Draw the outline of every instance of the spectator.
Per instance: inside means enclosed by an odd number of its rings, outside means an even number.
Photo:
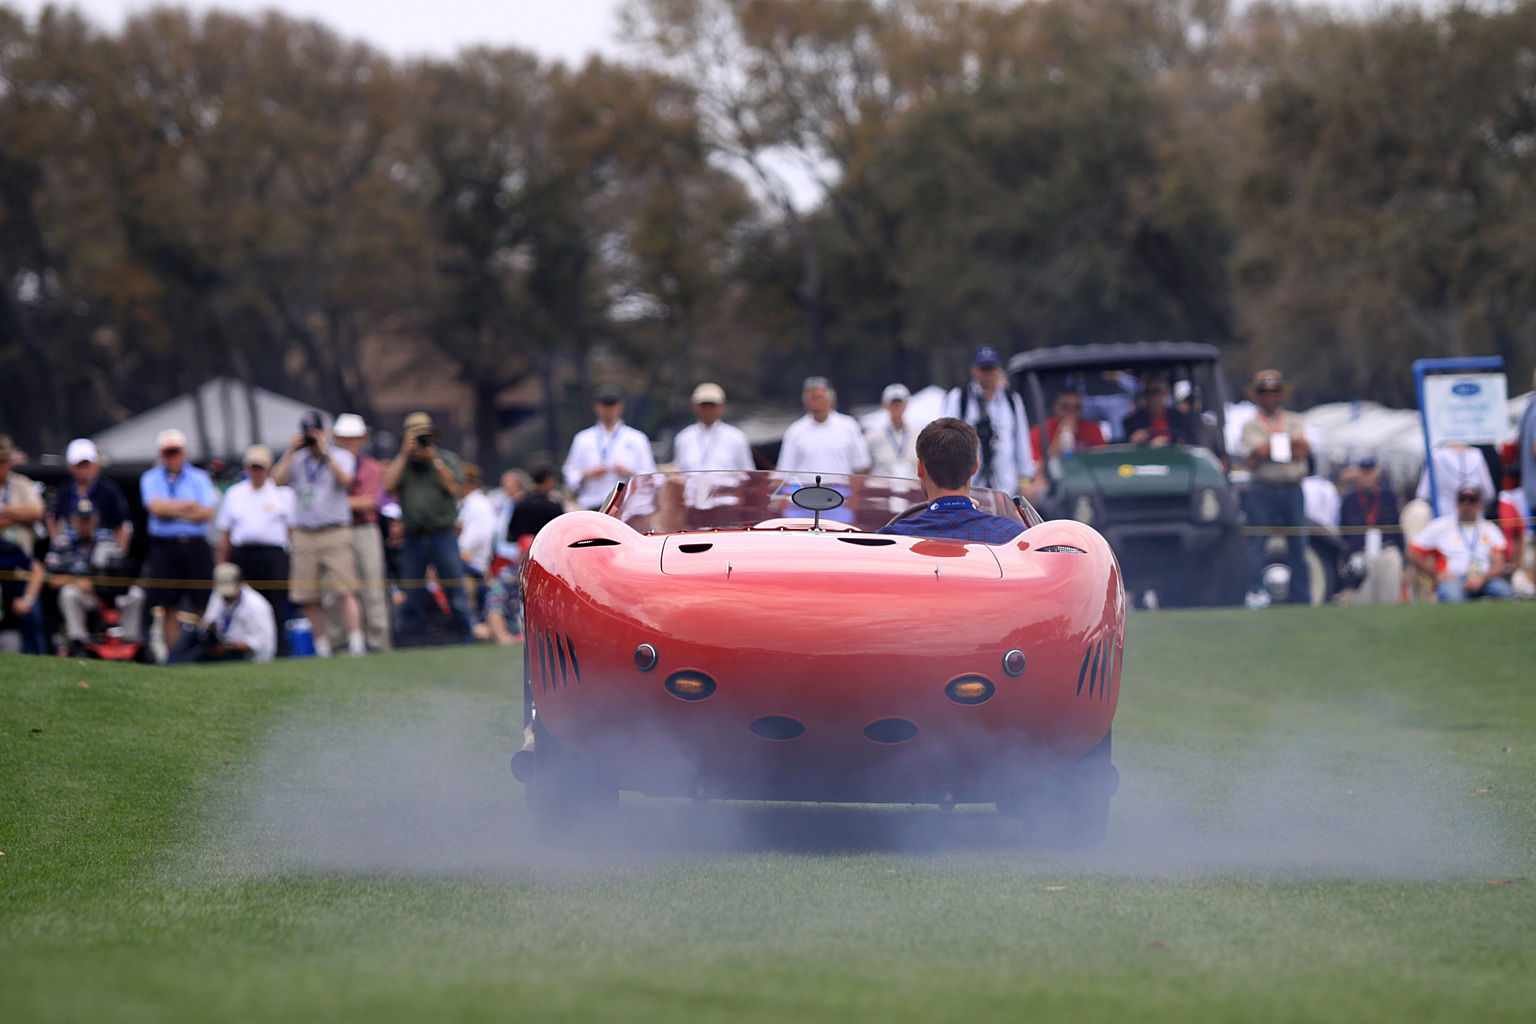
[[[464,463],[457,522],[460,557],[469,581],[468,590],[474,597],[471,610],[473,619],[477,619],[495,547],[497,516],[491,500],[482,489],[483,478],[479,467],[471,463]]]
[[[721,470],[752,470],[756,467],[750,444],[742,431],[722,421],[726,400],[725,392],[717,383],[702,383],[694,389],[691,400],[696,422],[682,429],[675,438],[674,464],[678,471]]]
[[[1167,378],[1163,374],[1148,372],[1140,376],[1140,396],[1137,409],[1124,419],[1122,426],[1129,443],[1157,447],[1169,444],[1193,445],[1199,443],[1200,431],[1198,422],[1194,417],[1169,404],[1170,394]]]
[[[45,577],[44,565],[6,535],[0,533],[0,653],[22,653],[27,646],[26,636],[32,630],[35,613]]]
[[[493,499],[497,506],[498,518],[496,528],[495,545],[490,571],[491,578],[497,576],[506,565],[520,562],[520,552],[508,540],[508,530],[510,522],[518,504],[533,487],[526,473],[514,469],[503,473],[501,480],[501,485]]]
[[[433,600],[424,583],[428,565],[433,567],[449,603],[450,625],[459,641],[468,642],[473,638],[462,585],[463,571],[456,536],[457,500],[463,476],[457,455],[436,445],[437,432],[428,413],[416,412],[406,417],[402,448],[385,472],[384,489],[397,495],[401,511],[401,538],[397,563],[402,583],[407,591],[400,607],[400,628],[396,641],[421,639],[425,623],[425,602]]]
[[[979,467],[978,436],[974,428],[957,418],[943,417],[927,425],[916,439],[918,481],[930,503],[923,510],[882,527],[879,533],[926,537],[936,537],[995,544],[1010,540],[1027,529],[1022,522],[980,511],[970,496],[970,482]]]
[[[1306,560],[1307,526],[1302,479],[1307,475],[1309,446],[1304,434],[1304,418],[1281,407],[1291,389],[1278,370],[1266,369],[1256,373],[1246,392],[1256,405],[1256,415],[1242,427],[1240,452],[1253,476],[1246,495],[1247,522],[1250,527],[1284,529],[1293,576],[1290,592],[1293,603],[1310,602],[1310,575]],[[1253,574],[1252,585],[1246,601],[1249,607],[1262,608],[1271,603],[1263,581],[1267,535],[1257,532],[1249,537]]]
[[[551,466],[541,464],[533,467],[528,474],[529,489],[523,491],[498,541],[500,550],[511,552],[511,556],[498,567],[486,597],[484,612],[488,636],[495,642],[505,644],[521,641],[522,627],[519,602],[521,561],[533,539],[544,526],[564,512],[564,507],[552,497],[559,478]]]
[[[198,629],[188,634],[172,653],[168,661],[173,664],[197,662],[243,660],[261,663],[271,661],[275,655],[277,634],[273,609],[266,599],[243,581],[237,565],[227,562],[218,564],[213,573],[213,594]]]
[[[207,540],[207,523],[214,517],[219,498],[207,473],[186,463],[186,435],[172,427],[157,435],[158,463],[140,477],[140,491],[148,517],[149,549],[147,574],[154,582],[149,592],[149,607],[164,609],[164,636],[167,647],[175,648],[181,631],[178,613],[185,608],[201,616],[208,599],[205,588],[212,575],[213,561]]]
[[[294,494],[290,596],[295,603],[304,606],[318,657],[328,657],[332,653],[321,602],[323,589],[336,591],[347,630],[348,653],[359,657],[367,652],[357,594],[356,563],[351,540],[351,510],[348,498],[356,465],[352,453],[330,444],[320,414],[312,411],[305,414],[289,448],[272,470],[272,479],[278,486],[291,486]]]
[[[1359,459],[1357,466],[1358,486],[1343,496],[1339,516],[1343,547],[1352,567],[1363,579],[1350,600],[1354,604],[1395,604],[1400,600],[1404,567],[1403,546],[1398,499],[1391,489],[1381,485],[1381,472],[1374,455],[1368,454]]]
[[[95,583],[92,577],[121,578],[129,576],[124,553],[118,546],[113,532],[105,527],[98,511],[89,497],[78,497],[62,529],[55,537],[44,562],[50,586],[56,588],[59,610],[64,622],[67,652],[70,657],[86,656],[85,644],[90,638],[90,617],[100,609],[110,606],[115,609],[126,642],[137,643],[143,640],[142,618],[146,594],[140,586],[111,582]]]
[[[1532,510],[1532,528],[1536,530],[1536,374],[1533,374],[1533,392],[1522,412],[1518,427],[1517,438],[1521,484],[1526,508]]]
[[[1456,511],[1456,495],[1463,486],[1477,487],[1485,507],[1497,493],[1486,460],[1479,449],[1463,444],[1445,444],[1436,447],[1431,454],[1434,473],[1434,492],[1430,488],[1430,466],[1426,464],[1414,496],[1430,503],[1436,516],[1444,516]]]
[[[384,542],[379,522],[380,511],[388,500],[384,486],[384,467],[379,461],[363,451],[370,433],[365,422],[358,414],[346,413],[337,417],[332,431],[336,445],[354,457],[356,467],[348,494],[351,522],[350,536],[361,603],[367,648],[386,652],[391,646],[389,605],[384,586]]]
[[[1531,509],[1526,505],[1521,484],[1521,470],[1516,445],[1508,445],[1508,458],[1504,465],[1502,484],[1504,488],[1498,496],[1497,507],[1498,524],[1505,537],[1507,550],[1504,574],[1509,577],[1514,592],[1521,596],[1530,596],[1536,589],[1524,567],[1532,530]]]
[[[129,550],[131,539],[130,510],[125,496],[116,482],[102,475],[99,464],[99,454],[93,442],[85,438],[76,438],[66,448],[66,459],[72,479],[58,488],[48,528],[50,535],[56,535],[68,529],[71,512],[79,498],[87,498],[99,514],[99,527],[111,531],[119,548],[125,552]]]
[[[28,556],[34,555],[36,536],[34,525],[44,518],[44,506],[36,484],[25,476],[13,470],[12,464],[18,455],[8,435],[0,434],[0,537],[18,546]]]
[[[597,423],[579,432],[574,438],[563,468],[564,478],[581,508],[598,509],[619,480],[656,471],[649,440],[643,433],[623,422],[624,403],[622,394],[614,387],[605,386],[596,390],[594,407]]]
[[[273,454],[267,446],[256,443],[247,450],[243,459],[246,478],[232,485],[225,493],[214,523],[221,535],[217,555],[219,562],[230,562],[239,567],[243,579],[264,584],[264,596],[280,618],[286,615],[291,568],[289,548],[295,513],[295,495],[291,488],[278,485],[271,477]]]
[[[980,467],[972,481],[973,486],[989,487],[1009,494],[1018,493],[1030,499],[1035,496],[1036,465],[1030,443],[1029,425],[1022,401],[1007,385],[998,352],[991,345],[983,345],[972,354],[971,381],[948,392],[943,407],[943,415],[963,420],[976,428],[980,445]]]
[[[836,474],[850,476],[870,470],[871,458],[862,429],[852,417],[835,411],[836,393],[825,377],[810,377],[803,382],[802,400],[806,413],[787,428],[783,437],[777,468],[786,472]]]
[[[1032,452],[1037,464],[1073,457],[1079,449],[1104,446],[1106,442],[1098,422],[1083,417],[1084,405],[1082,395],[1074,388],[1066,387],[1057,391],[1052,409],[1053,415],[1046,420],[1045,431],[1048,447],[1042,448],[1041,428],[1038,424],[1030,430]],[[1058,477],[1059,473],[1052,472],[1051,477]]]
[[[897,382],[886,387],[881,395],[881,404],[886,414],[883,422],[865,432],[865,438],[871,457],[871,475],[915,480],[917,460],[915,445],[917,433],[904,416],[910,396],[909,388]]]
[[[1482,516],[1483,496],[1477,485],[1463,485],[1455,494],[1455,512],[1436,518],[1415,537],[1408,551],[1413,562],[1433,578],[1437,600],[1444,602],[1461,602],[1470,598],[1485,597],[1507,599],[1513,596],[1509,581],[1502,575],[1505,561],[1505,540],[1502,532]]]

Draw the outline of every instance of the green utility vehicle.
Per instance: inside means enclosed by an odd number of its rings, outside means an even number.
[[[1129,597],[1143,605],[1223,605],[1243,603],[1250,575],[1239,497],[1229,481],[1224,418],[1226,397],[1215,346],[1193,343],[1159,342],[1070,346],[1027,351],[1014,356],[1007,365],[1011,381],[1024,400],[1048,486],[1035,503],[1044,518],[1073,518],[1092,526],[1106,537],[1119,559]],[[1166,415],[1158,417],[1158,433],[1131,444],[1125,426],[1143,404],[1140,386],[1149,379],[1169,388]],[[1083,409],[1078,429],[1051,450],[1060,432],[1053,412],[1059,398],[1070,404],[1070,393],[1079,396]]]

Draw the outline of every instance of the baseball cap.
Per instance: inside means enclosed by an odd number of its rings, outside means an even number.
[[[602,404],[610,404],[622,402],[624,398],[622,393],[618,388],[611,385],[604,385],[597,388],[594,394],[595,402]]]
[[[213,572],[213,590],[218,594],[226,599],[232,599],[238,594],[241,582],[241,574],[238,566],[230,562],[225,562],[217,565]]]
[[[692,393],[691,402],[695,404],[724,404],[726,400],[725,392],[720,385],[710,382],[698,384]]]
[[[300,429],[305,432],[323,430],[324,426],[323,418],[319,412],[314,410],[310,410],[303,415],[300,422]]]
[[[417,434],[425,434],[436,435],[436,430],[430,415],[425,412],[415,412],[408,415],[404,420],[403,431],[406,436]]]
[[[368,431],[366,424],[360,415],[352,413],[343,413],[336,418],[333,428],[334,436],[340,438],[354,438],[365,437]]]
[[[170,449],[180,449],[184,450],[187,446],[187,439],[183,432],[175,428],[168,428],[159,432],[156,443],[158,451],[164,451]]]
[[[273,460],[273,455],[270,448],[262,444],[254,444],[247,449],[241,465],[248,467],[252,466],[271,467]]]
[[[977,348],[973,354],[972,365],[978,368],[989,368],[1001,366],[1001,359],[996,349],[989,345],[982,345]]]
[[[97,516],[98,512],[93,502],[88,497],[79,497],[71,504],[70,515],[77,518],[89,518]]]
[[[882,393],[880,404],[885,405],[895,401],[907,401],[910,397],[910,391],[904,384],[896,383],[886,387]]]
[[[1378,464],[1376,456],[1371,453],[1366,453],[1359,458],[1357,462],[1357,466],[1362,469],[1368,469],[1375,468]]]
[[[15,451],[12,440],[9,435],[4,434],[0,434],[0,460],[8,460],[14,457]]]
[[[77,438],[69,443],[66,452],[66,463],[71,466],[87,462],[98,462],[99,454],[97,448],[91,440],[84,438]]]

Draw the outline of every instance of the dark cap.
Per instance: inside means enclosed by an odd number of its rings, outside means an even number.
[[[973,352],[972,366],[979,368],[993,368],[1001,365],[1001,359],[996,349],[989,345],[982,345]]]
[[[87,497],[79,497],[71,504],[70,515],[77,518],[89,518],[96,517],[98,513],[97,509],[93,502]]]
[[[611,404],[623,402],[625,397],[618,388],[611,385],[603,385],[596,389],[594,396],[596,402],[602,404]]]
[[[1481,501],[1483,500],[1483,493],[1481,487],[1474,485],[1462,485],[1457,488],[1456,493],[1456,498],[1471,497]]]
[[[1378,464],[1377,458],[1374,454],[1368,453],[1361,456],[1357,462],[1357,466],[1362,469],[1370,469],[1375,468]]]
[[[319,411],[311,410],[304,414],[301,420],[300,427],[301,431],[306,432],[324,430],[324,424],[323,419]]]

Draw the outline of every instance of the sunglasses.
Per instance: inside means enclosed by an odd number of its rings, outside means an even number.
[[[178,447],[174,448],[166,448],[161,450],[161,455],[170,456],[179,455],[183,453],[183,449]]]
[[[1278,387],[1263,387],[1256,389],[1258,394],[1280,394],[1283,390]]]

